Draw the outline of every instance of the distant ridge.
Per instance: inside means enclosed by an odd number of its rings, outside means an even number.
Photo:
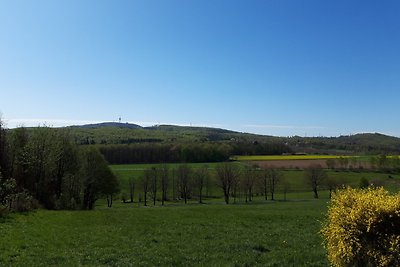
[[[289,147],[293,153],[322,154],[330,154],[345,155],[349,154],[364,155],[375,155],[379,154],[400,155],[400,138],[379,133],[361,133],[350,135],[342,135],[338,137],[308,137],[294,136],[284,137],[238,132],[219,128],[171,125],[158,125],[147,127],[143,127],[139,125],[130,123],[108,122],[101,123],[69,126],[65,127],[71,129],[70,133],[78,144],[134,144],[143,143],[184,144],[226,144],[234,147],[238,144],[242,144],[247,143],[249,148],[264,148],[269,145],[272,149],[281,145]]]
[[[102,122],[104,123],[89,124],[83,125],[79,125],[69,126],[71,127],[87,129],[92,129],[104,127],[114,127],[132,129],[138,129],[143,127],[141,126],[136,124],[128,123],[110,122]]]

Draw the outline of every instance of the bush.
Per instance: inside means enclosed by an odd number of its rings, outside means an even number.
[[[333,266],[400,266],[400,194],[391,195],[382,188],[354,189],[349,188],[340,191],[336,194],[334,194],[328,210],[327,220],[321,232],[325,240],[325,246],[327,250],[329,259]]]
[[[369,187],[370,185],[368,180],[364,177],[363,176],[360,180],[359,185],[360,188],[364,189]]]
[[[26,191],[23,191],[12,195],[11,202],[11,210],[17,212],[24,212],[32,210],[38,208],[38,204],[36,200]]]

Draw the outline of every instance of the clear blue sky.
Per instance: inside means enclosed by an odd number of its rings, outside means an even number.
[[[285,136],[289,135],[328,136],[361,132],[378,132],[400,136],[399,102],[400,96],[400,1],[299,0],[263,0],[257,1],[211,0],[71,1],[12,1],[0,0],[0,111],[9,128],[21,124],[28,126],[46,122],[53,126],[91,122],[122,120],[145,125],[161,123],[210,126],[242,131]]]

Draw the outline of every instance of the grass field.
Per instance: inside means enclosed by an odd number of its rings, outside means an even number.
[[[328,170],[326,175],[336,181],[338,185],[349,185],[358,188],[361,178],[367,179],[370,183],[379,181],[379,183],[391,191],[396,191],[400,189],[400,175],[391,174],[378,172],[366,171],[361,172],[357,171],[336,171]],[[122,192],[127,193],[128,184],[128,180],[133,178],[136,184],[135,189],[135,199],[141,192],[140,179],[143,177],[145,169],[157,166],[160,164],[132,164],[130,165],[111,165],[111,168],[120,180]],[[312,197],[311,189],[306,179],[304,170],[282,170],[283,177],[282,179],[288,184],[289,188],[287,197],[295,199]],[[208,195],[216,197],[222,197],[222,193],[221,189],[217,187],[216,182],[217,179],[215,169],[219,163],[193,163],[188,165],[194,169],[206,166],[209,168],[210,174],[210,181],[209,188],[207,190]],[[278,183],[277,188],[276,197],[283,199],[282,188],[282,183]],[[166,164],[171,169],[177,168],[180,164]],[[245,166],[243,163],[234,162],[230,164],[237,164]],[[255,185],[255,193],[260,193]],[[325,188],[323,184],[321,188]],[[170,184],[170,191],[172,189]]]
[[[0,266],[329,266],[319,233],[329,199],[327,191],[320,191],[320,200],[312,199],[313,195],[304,178],[304,170],[283,170],[283,179],[291,185],[286,202],[280,187],[275,195],[276,201],[265,201],[261,195],[256,195],[252,203],[246,204],[243,199],[237,199],[236,204],[224,205],[222,197],[222,191],[214,184],[208,189],[212,197],[204,199],[205,204],[197,204],[197,199],[191,199],[187,205],[180,201],[168,201],[164,207],[159,202],[154,206],[145,207],[136,201],[141,189],[139,182],[144,170],[155,165],[134,165],[112,165],[112,169],[120,179],[122,190],[126,190],[128,179],[133,177],[137,183],[134,203],[122,203],[117,199],[112,208],[107,208],[104,200],[98,200],[95,211],[56,211],[40,210],[24,214],[13,214],[6,218],[0,219]],[[349,185],[358,186],[360,179],[364,177],[371,182],[378,179],[391,191],[399,190],[399,175],[372,172],[328,171],[328,176]],[[211,164],[188,164],[193,168],[199,168],[205,165],[209,168],[215,183],[215,170],[217,163]],[[176,168],[180,164],[168,164],[170,169]]]
[[[333,159],[346,158],[350,158],[354,156],[348,156],[326,155],[253,155],[251,156],[235,156],[231,157],[232,160],[239,161],[267,161],[272,160],[270,161],[285,160],[320,160]]]
[[[26,214],[14,214],[0,224],[0,266],[328,266],[320,235],[318,233],[328,199],[279,202],[260,202],[247,205],[226,205],[217,203],[210,205],[171,205],[163,207],[144,207],[133,204],[118,204],[111,208],[106,208],[104,203],[99,202],[99,206],[93,211],[51,211],[41,210]]]

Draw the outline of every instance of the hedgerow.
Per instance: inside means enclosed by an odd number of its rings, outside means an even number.
[[[321,231],[324,238],[324,244],[328,253],[328,258],[333,266],[400,266],[400,194],[392,195],[382,188],[354,189],[349,188],[337,191],[333,196],[328,211],[326,223]]]

